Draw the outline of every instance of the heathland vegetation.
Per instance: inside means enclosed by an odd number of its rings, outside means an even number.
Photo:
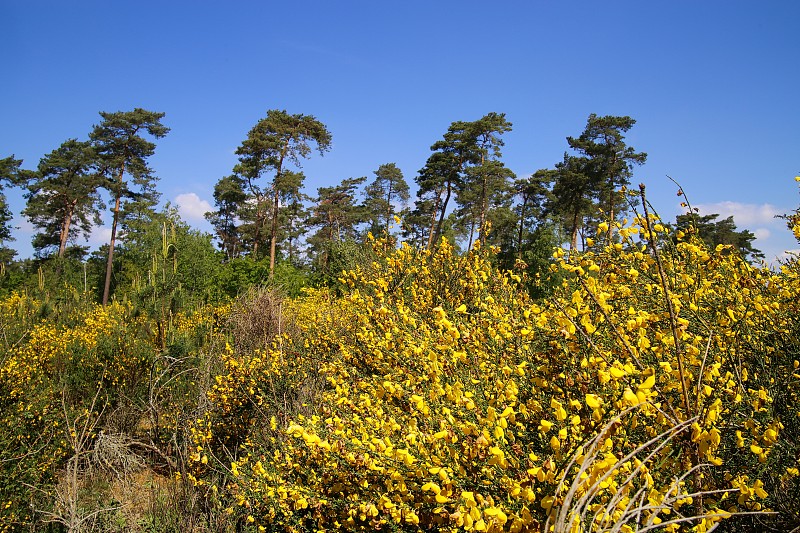
[[[636,122],[629,117],[589,116],[584,132],[566,140],[570,150],[555,167],[517,178],[502,162],[503,135],[513,127],[500,112],[450,126],[415,177],[416,202],[409,206],[412,189],[395,163],[382,164],[371,177],[346,178],[311,195],[303,190],[302,160],[330,150],[332,134],[313,117],[272,110],[251,129],[237,151],[239,162],[214,188],[213,236],[191,229],[169,205],[158,210],[157,180],[147,161],[168,131],[162,113],[139,110],[106,114],[84,141],[71,138],[30,169],[13,156],[0,160],[2,184],[26,188],[25,215],[36,229],[34,258],[17,260],[10,245],[11,212],[0,197],[0,531],[299,531],[354,530],[510,531],[789,531],[800,526],[800,266],[795,258],[771,268],[758,264],[753,233],[690,209],[673,221],[662,220],[649,203],[644,186],[630,187],[634,168],[647,157],[626,144],[624,135]],[[76,241],[98,223],[107,200],[112,230],[108,245],[92,254]],[[800,241],[800,210],[785,215],[788,226]]]

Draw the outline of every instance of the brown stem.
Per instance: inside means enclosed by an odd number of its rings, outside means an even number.
[[[108,303],[110,292],[110,288],[113,263],[113,256],[117,233],[117,228],[120,210],[124,170],[124,164],[120,169],[118,177],[118,189],[116,192],[115,205],[113,215],[112,227],[107,260],[106,271],[102,301],[104,308]]]
[[[657,248],[649,215],[645,193],[645,184],[640,184],[640,194],[645,220],[648,242],[655,258],[670,317],[670,324],[675,346],[675,354],[678,365],[686,419],[690,418],[690,405],[687,387],[685,370],[683,364],[677,325],[677,318],[671,298],[663,265]],[[694,448],[694,474],[695,486],[699,491],[702,486],[701,474],[697,466],[701,463],[699,448]],[[697,499],[696,506],[698,514],[702,514],[703,506],[703,499],[701,494]]]
[[[645,219],[648,242],[655,258],[670,317],[670,324],[675,346],[675,353],[679,369],[685,414],[688,417],[690,413],[690,405],[686,381],[686,376],[681,355],[680,342],[680,338],[677,329],[677,319],[666,278],[666,276],[660,256],[656,245],[651,223],[650,222],[645,193],[645,188],[644,184],[640,184],[640,193]]]

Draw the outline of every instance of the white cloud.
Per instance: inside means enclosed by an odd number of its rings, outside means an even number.
[[[24,235],[26,239],[28,238],[36,232],[36,230],[31,222],[26,218],[22,218],[13,222],[18,222],[16,229],[20,235]]]
[[[89,245],[93,248],[98,248],[101,246],[109,243],[111,236],[111,228],[104,226],[94,226],[88,238]]]
[[[175,199],[175,204],[177,205],[180,216],[187,221],[192,222],[197,222],[205,220],[204,216],[206,212],[213,211],[213,208],[209,202],[200,198],[196,193],[185,193],[178,195]]]
[[[728,201],[714,203],[695,205],[701,215],[719,214],[718,220],[723,220],[732,215],[737,228],[747,228],[764,225],[782,225],[784,221],[774,218],[778,215],[784,214],[787,210],[779,208],[771,204],[746,204],[738,202]]]
[[[787,250],[777,255],[776,260],[783,261],[792,259],[796,259],[800,258],[800,248],[796,249]]]
[[[769,238],[771,236],[771,232],[769,229],[763,228],[758,228],[753,231],[753,235],[754,234],[756,239],[760,239],[764,240]]]

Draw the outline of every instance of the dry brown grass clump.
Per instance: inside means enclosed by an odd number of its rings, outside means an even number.
[[[286,320],[284,313],[284,297],[277,289],[262,287],[252,287],[246,293],[239,297],[233,307],[229,316],[229,328],[233,341],[233,347],[236,353],[243,354],[250,353],[258,349],[266,349],[277,335],[297,333],[297,328],[293,321]]]

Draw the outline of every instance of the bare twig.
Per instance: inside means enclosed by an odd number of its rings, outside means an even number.
[[[685,411],[685,416],[689,416],[690,412],[690,405],[688,392],[686,382],[686,374],[683,363],[680,342],[680,337],[677,330],[677,319],[666,278],[666,276],[659,252],[655,240],[646,201],[644,184],[640,184],[640,191],[641,201],[645,217],[645,223],[649,244],[652,252],[656,260],[662,287],[670,318],[670,324],[674,342],[676,359],[678,364]]]

